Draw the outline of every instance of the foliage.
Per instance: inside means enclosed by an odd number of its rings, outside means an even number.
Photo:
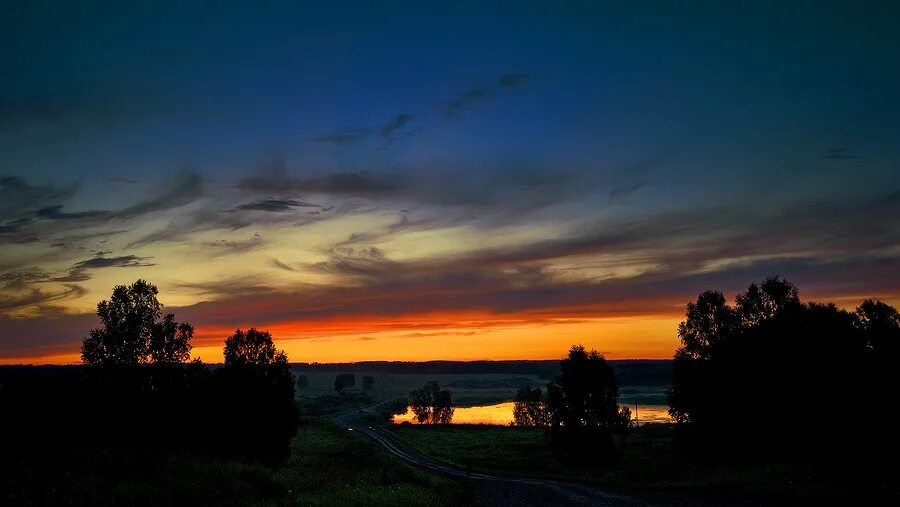
[[[594,350],[587,352],[583,346],[577,345],[571,348],[567,357],[561,361],[561,374],[548,384],[546,403],[550,419],[549,434],[552,446],[560,455],[577,460],[604,460],[611,457],[613,450],[611,437],[614,431],[622,427],[618,403],[619,389],[614,373],[602,356]]]
[[[104,327],[97,329],[91,329],[88,337],[84,338],[81,350],[83,362],[88,365],[119,366],[146,364],[179,364],[187,361],[191,350],[190,341],[193,336],[193,327],[186,323],[176,323],[173,314],[167,314],[160,322],[161,306],[157,298],[158,288],[151,283],[140,279],[130,285],[119,285],[114,288],[111,298],[98,303],[96,312]]]
[[[424,387],[411,391],[410,396],[410,407],[416,416],[417,421],[421,424],[449,424],[452,419],[454,411],[452,405],[451,392],[448,390],[441,390],[439,384],[433,381],[428,381]]]
[[[271,335],[266,331],[260,331],[251,327],[247,332],[237,329],[234,334],[226,339],[223,353],[225,366],[267,366],[275,364],[287,364],[287,358],[284,352],[276,350]]]
[[[223,449],[227,454],[271,458],[284,458],[289,452],[289,442],[296,433],[299,416],[295,402],[295,381],[289,367],[286,353],[276,350],[271,335],[267,332],[251,328],[245,332],[239,329],[226,340],[224,349],[225,365],[215,372],[213,385],[214,411],[218,420],[214,425],[213,441],[227,442]]]
[[[308,388],[309,384],[309,380],[307,374],[298,374],[296,377],[296,385],[298,389],[304,389]]]
[[[550,422],[550,415],[547,406],[546,401],[540,388],[533,389],[527,385],[523,385],[518,391],[514,399],[514,404],[513,415],[514,419],[513,424],[517,426],[548,426]]]
[[[832,463],[867,452],[876,439],[894,449],[898,440],[885,422],[860,417],[859,406],[871,407],[896,391],[892,365],[900,339],[900,318],[893,306],[867,299],[852,313],[831,304],[801,302],[797,288],[787,280],[773,276],[737,295],[734,307],[727,304],[719,292],[705,292],[688,305],[685,320],[678,326],[682,345],[675,354],[672,387],[668,395],[671,416],[681,425],[681,431],[695,450],[733,458],[772,455],[807,458]],[[814,428],[802,423],[804,414],[818,413],[827,406],[828,413]],[[856,442],[835,439],[834,434],[847,431],[860,437]]]
[[[334,387],[335,391],[340,392],[345,389],[351,387],[355,387],[355,374],[351,373],[347,373],[343,374],[338,374],[335,379],[334,383]]]
[[[364,390],[373,390],[375,382],[373,377],[371,375],[367,375],[363,377],[363,379],[362,386]]]

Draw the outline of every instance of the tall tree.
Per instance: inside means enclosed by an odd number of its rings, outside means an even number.
[[[452,419],[454,411],[452,404],[452,396],[450,390],[441,390],[439,384],[434,381],[430,381],[422,388],[411,391],[410,396],[410,406],[419,423],[440,424],[449,424]]]
[[[245,332],[238,328],[226,341],[223,352],[225,360],[223,367],[216,371],[218,405],[217,430],[222,433],[214,436],[231,452],[241,455],[273,457],[286,457],[290,451],[290,441],[296,433],[299,418],[295,401],[295,382],[285,352],[277,350],[269,332],[250,328]]]
[[[678,325],[678,334],[682,341],[682,346],[676,351],[676,357],[699,359],[709,358],[714,354],[716,349],[721,347],[734,333],[738,326],[739,320],[733,308],[727,304],[724,296],[721,292],[707,291],[698,296],[697,301],[688,303],[685,320]]]
[[[618,404],[619,386],[613,371],[604,358],[595,350],[587,351],[580,344],[571,348],[568,355],[560,364],[562,373],[547,385],[547,405],[550,423],[549,433],[554,449],[565,457],[577,460],[602,460],[611,458],[613,454],[612,434],[622,428],[621,415]]]
[[[90,330],[89,336],[83,339],[81,353],[83,362],[88,365],[135,365],[152,363],[159,364],[183,363],[189,359],[191,347],[190,341],[193,336],[193,327],[189,324],[175,322],[173,314],[168,314],[159,322],[162,306],[157,299],[158,289],[154,284],[141,279],[130,285],[119,285],[114,288],[111,298],[97,304],[97,314],[102,324],[102,328]]]
[[[226,339],[223,352],[224,356],[224,362],[226,366],[265,366],[277,364],[287,364],[287,355],[282,351],[276,350],[270,332],[250,328],[245,332],[238,328],[233,335]]]

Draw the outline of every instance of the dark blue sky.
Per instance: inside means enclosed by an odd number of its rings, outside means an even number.
[[[443,262],[460,255],[495,258],[492,247],[544,252],[465,268],[490,277],[538,270],[545,285],[621,283],[646,277],[673,282],[715,272],[726,289],[771,270],[797,272],[825,294],[899,293],[880,273],[857,274],[874,263],[896,269],[900,180],[900,40],[896,2],[280,2],[147,2],[33,2],[6,5],[0,17],[0,241],[5,244],[0,270],[5,282],[0,313],[14,319],[87,311],[119,279],[154,275],[162,287],[192,295],[175,299],[176,306],[232,296],[209,285],[246,276],[274,290],[301,282],[321,289],[347,277],[366,288],[391,280],[396,273],[322,272],[312,267],[348,247],[354,260],[373,247],[384,262]],[[200,270],[189,288],[178,285],[185,263],[198,255],[232,259],[218,268]],[[298,279],[271,281],[274,258]],[[458,274],[462,268],[451,262],[445,273]],[[527,290],[516,297],[541,299]]]

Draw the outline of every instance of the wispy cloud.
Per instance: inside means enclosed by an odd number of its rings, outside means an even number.
[[[152,266],[156,264],[148,262],[149,257],[142,257],[134,255],[124,255],[126,256],[108,257],[99,256],[75,263],[70,269],[67,275],[55,278],[54,281],[61,282],[76,282],[89,280],[91,277],[89,273],[90,270],[114,267],[121,267],[123,268]]]
[[[292,211],[298,208],[321,208],[322,206],[295,199],[282,199],[272,198],[270,199],[263,199],[244,204],[239,205],[234,208],[236,210],[246,210],[272,212],[283,212]]]
[[[528,76],[524,74],[507,73],[500,76],[496,81],[496,85],[481,86],[477,86],[458,92],[441,104],[441,112],[444,119],[449,120],[456,118],[467,112],[472,110],[476,105],[494,96],[501,91],[512,89],[523,85],[526,81]]]

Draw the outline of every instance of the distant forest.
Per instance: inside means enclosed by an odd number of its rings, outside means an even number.
[[[559,359],[549,360],[468,361],[437,361],[415,362],[393,361],[368,361],[352,363],[290,363],[291,368],[296,371],[359,372],[374,372],[390,374],[534,374],[546,380],[559,373]],[[621,385],[669,386],[671,382],[672,372],[672,360],[644,360],[612,360],[608,361]],[[74,368],[80,368],[80,365],[57,365],[35,366],[14,365],[0,367],[0,385],[5,378],[27,370],[30,375],[57,375]],[[212,369],[218,365],[209,365]]]
[[[404,362],[400,361],[369,361],[353,363],[291,363],[292,368],[301,371],[355,372],[363,371],[396,374],[533,374],[548,380],[554,375],[560,373],[560,359],[547,360],[449,361]],[[612,360],[608,361],[621,385],[667,386],[671,383],[672,373],[672,360],[639,360]]]

